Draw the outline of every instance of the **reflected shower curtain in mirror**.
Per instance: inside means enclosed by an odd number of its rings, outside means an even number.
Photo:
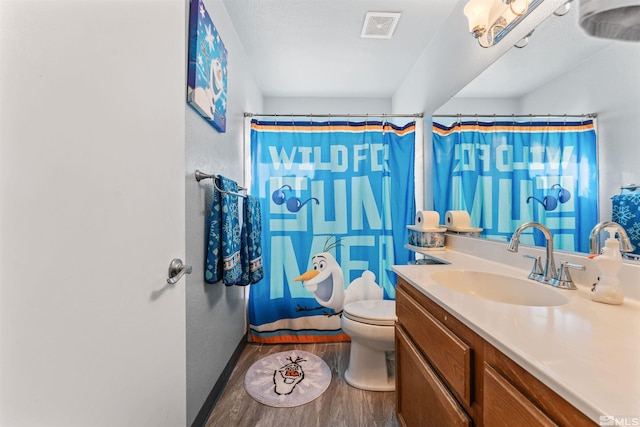
[[[380,122],[292,122],[261,121],[253,119],[251,124],[252,193],[260,198],[263,215],[264,279],[250,289],[249,305],[250,341],[266,343],[345,341],[349,339],[340,328],[340,315],[344,304],[355,299],[395,299],[396,276],[391,270],[392,264],[406,264],[412,256],[403,246],[408,240],[406,224],[413,224],[415,212],[414,178],[415,122],[401,126]]]
[[[593,120],[574,122],[545,122],[458,122],[450,126],[433,123],[434,187],[434,206],[441,216],[448,210],[465,210],[470,213],[472,226],[484,228],[483,237],[506,241],[522,222],[535,221],[546,225],[554,235],[554,247],[569,251],[589,252],[589,232],[597,224],[598,176],[596,149],[596,135]],[[532,229],[531,233],[522,239],[522,243],[545,245],[541,233]]]

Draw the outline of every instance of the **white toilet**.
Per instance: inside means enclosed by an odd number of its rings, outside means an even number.
[[[341,321],[342,330],[351,338],[351,344],[349,365],[345,373],[345,379],[351,386],[361,389],[373,391],[393,391],[395,387],[395,371],[394,366],[388,368],[387,360],[395,364],[394,330],[395,314],[395,301],[389,300],[362,300],[349,303],[344,306]]]

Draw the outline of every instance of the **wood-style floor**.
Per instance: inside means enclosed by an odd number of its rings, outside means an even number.
[[[399,426],[395,413],[395,392],[373,392],[357,389],[348,385],[344,379],[344,372],[348,365],[350,343],[323,343],[321,344],[293,344],[271,345],[247,344],[223,392],[208,419],[206,427],[220,426],[247,427],[299,426],[310,427],[342,426],[346,427]],[[254,400],[244,389],[244,374],[254,362],[270,354],[292,349],[300,349],[321,357],[331,369],[332,379],[328,388],[320,397],[309,403],[294,408],[277,408],[264,405]]]

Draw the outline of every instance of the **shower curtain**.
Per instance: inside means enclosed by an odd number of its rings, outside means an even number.
[[[408,238],[406,225],[413,223],[415,212],[414,182],[415,122],[400,126],[385,122],[297,122],[260,121],[253,119],[251,123],[252,193],[259,197],[263,214],[264,280],[250,288],[249,306],[250,340],[263,343],[344,341],[350,339],[340,329],[340,316],[343,304],[359,292],[371,298],[395,299],[395,275],[391,270],[391,265],[407,263],[412,255],[403,247]]]
[[[434,206],[441,216],[448,210],[466,210],[470,213],[472,226],[483,228],[483,236],[504,241],[510,239],[512,232],[523,222],[536,221],[545,225],[553,232],[555,248],[570,251],[589,252],[589,232],[597,223],[598,214],[597,205],[598,174],[596,151],[596,135],[593,120],[574,122],[544,122],[458,122],[450,126],[433,123],[434,184]],[[544,245],[544,239],[539,231],[531,229],[530,234],[521,239],[522,243]]]

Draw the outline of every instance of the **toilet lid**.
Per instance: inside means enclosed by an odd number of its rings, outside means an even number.
[[[396,320],[395,309],[395,300],[363,300],[349,303],[343,307],[343,314],[345,317],[355,321],[368,324],[384,326],[393,326]]]

